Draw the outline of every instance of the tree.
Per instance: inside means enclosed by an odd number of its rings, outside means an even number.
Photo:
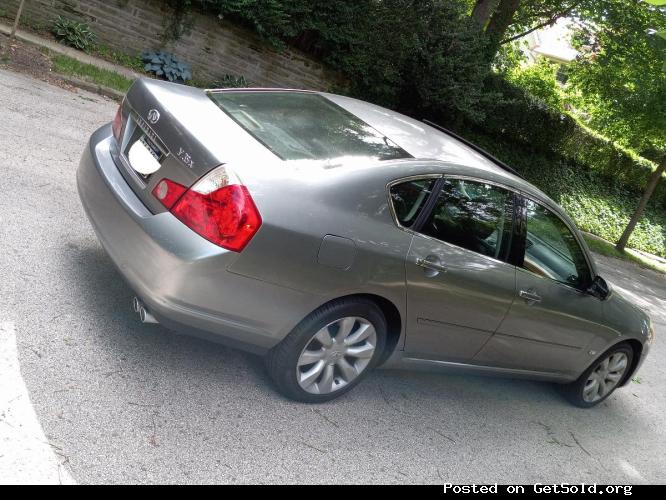
[[[598,6],[604,2],[585,0],[539,0],[541,1],[528,2],[523,4],[522,8],[517,11],[512,25],[512,29],[500,43],[502,45],[515,41],[533,32],[546,27],[554,25],[560,19],[569,16],[575,16],[578,9],[587,5]]]
[[[494,50],[493,55],[497,50],[505,33],[513,21],[514,17],[520,6],[522,0],[500,0],[500,1],[491,17],[486,29],[486,35],[491,39],[491,48]]]
[[[500,46],[515,41],[534,31],[554,24],[558,19],[568,16],[574,16],[581,7],[597,7],[605,2],[601,0],[479,0],[475,0],[470,16],[481,28],[483,32],[490,40],[489,55],[491,59],[495,56]]]
[[[496,7],[499,0],[477,0],[473,8],[471,15],[472,19],[478,23],[481,28],[485,29],[488,22]]]
[[[26,0],[21,0],[20,4],[19,5],[13,26],[11,31],[10,38],[14,38],[19,24],[24,5],[25,1]]]
[[[636,210],[617,244],[618,250],[624,250],[633,231],[640,219],[666,167],[666,99],[665,44],[659,35],[666,27],[666,18],[660,10],[645,3],[663,4],[664,0],[616,0],[612,2],[605,2],[602,9],[587,9],[582,12],[585,19],[576,38],[580,48],[588,47],[588,53],[569,69],[569,83],[580,91],[580,104],[589,116],[589,124],[617,142],[641,152],[647,150],[658,164],[657,169],[652,173]]]

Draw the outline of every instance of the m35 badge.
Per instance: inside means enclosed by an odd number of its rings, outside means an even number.
[[[181,147],[179,150],[178,155],[177,155],[180,159],[188,168],[192,169],[194,166],[194,162],[190,154],[188,153]]]

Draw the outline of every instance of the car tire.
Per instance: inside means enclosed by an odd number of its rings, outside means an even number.
[[[322,403],[336,398],[346,393],[359,383],[378,362],[385,347],[387,326],[385,318],[380,308],[372,300],[361,298],[339,299],[325,305],[311,313],[290,332],[287,337],[269,352],[266,358],[267,370],[279,392],[290,399],[307,403]]]
[[[565,396],[574,405],[583,408],[588,408],[598,405],[611,395],[624,380],[632,365],[634,353],[630,345],[626,343],[621,343],[612,347],[601,356],[575,381],[563,387]],[[621,372],[619,366],[623,366]],[[599,384],[603,379],[603,385]]]

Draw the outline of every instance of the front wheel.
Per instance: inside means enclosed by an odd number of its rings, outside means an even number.
[[[385,346],[386,332],[386,321],[379,307],[369,299],[342,299],[323,306],[309,315],[279,344],[268,355],[266,361],[268,371],[280,392],[292,399],[309,403],[325,402],[340,396],[358,384],[376,364]]]
[[[565,395],[576,406],[587,408],[597,405],[606,399],[615,390],[625,377],[633,359],[633,349],[624,342],[611,348],[594,363],[574,382],[565,387]]]

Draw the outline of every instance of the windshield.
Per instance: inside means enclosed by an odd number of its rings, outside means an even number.
[[[283,160],[325,160],[342,157],[358,156],[374,158],[380,160],[411,158],[409,154],[375,129],[354,115],[320,95],[312,93],[277,91],[244,91],[242,92],[210,92],[209,97],[237,123]]]

